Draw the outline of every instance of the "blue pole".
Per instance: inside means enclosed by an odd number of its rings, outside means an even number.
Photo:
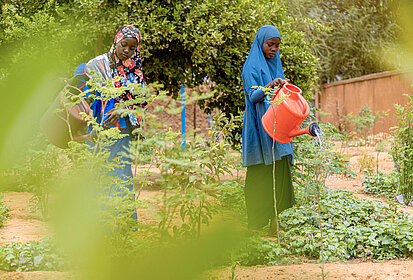
[[[182,109],[181,114],[181,122],[182,140],[182,146],[185,150],[186,146],[186,134],[185,115],[185,89],[182,83],[181,86],[181,92],[180,90],[181,98],[181,105]]]

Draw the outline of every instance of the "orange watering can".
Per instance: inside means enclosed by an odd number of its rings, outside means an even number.
[[[286,144],[291,141],[293,137],[304,134],[309,134],[316,137],[320,129],[317,123],[312,123],[306,128],[300,130],[300,126],[310,113],[310,109],[307,101],[303,98],[301,89],[294,85],[290,84],[285,81],[284,85],[282,87],[272,98],[273,101],[276,96],[281,97],[288,95],[290,96],[279,105],[271,104],[262,118],[262,123],[265,130],[271,138],[275,139],[278,143]]]

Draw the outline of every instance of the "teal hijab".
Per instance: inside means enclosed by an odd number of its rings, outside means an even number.
[[[270,25],[264,25],[258,30],[247,59],[243,67],[242,73],[244,85],[244,89],[250,90],[252,86],[264,86],[276,78],[284,78],[284,75],[279,52],[271,59],[264,58],[263,47],[264,42],[272,38],[277,37],[281,39],[280,31],[274,26]]]

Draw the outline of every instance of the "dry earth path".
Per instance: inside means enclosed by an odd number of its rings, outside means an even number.
[[[49,226],[41,217],[39,212],[32,213],[30,210],[31,207],[30,200],[33,194],[24,192],[5,192],[0,195],[2,195],[4,204],[8,206],[11,209],[9,219],[5,221],[3,228],[0,228],[0,242],[3,243],[22,242],[23,243],[36,240],[37,241],[49,235]]]
[[[334,262],[325,264],[325,280],[409,280],[413,279],[413,261],[410,260],[406,261],[397,260],[377,263],[369,262],[338,263]],[[253,280],[315,280],[322,279],[321,272],[321,265],[313,263],[300,264],[275,266],[236,267],[235,271],[236,279],[239,280],[245,279]],[[215,276],[210,278],[216,280],[232,279],[232,273],[230,268],[226,268]]]

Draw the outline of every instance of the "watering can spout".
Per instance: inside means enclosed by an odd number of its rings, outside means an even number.
[[[321,129],[317,123],[314,122],[310,124],[308,128],[309,130],[309,134],[314,137],[320,135]]]
[[[304,134],[310,134],[309,129],[309,127],[302,129],[295,129],[291,131],[290,132],[288,136],[289,137],[291,138],[294,137]]]
[[[288,136],[289,137],[291,138],[294,137],[304,134],[308,134],[314,137],[315,136],[319,135],[320,128],[318,124],[314,122],[307,127],[303,129],[295,129],[290,132]]]

